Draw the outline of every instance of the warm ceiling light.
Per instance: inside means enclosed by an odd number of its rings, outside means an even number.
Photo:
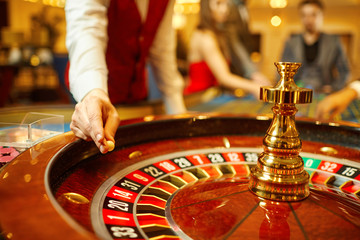
[[[280,25],[282,21],[280,17],[276,15],[271,18],[271,22],[272,26],[276,27],[280,26]]]
[[[184,15],[180,14],[174,14],[172,20],[172,26],[176,29],[181,29],[185,26],[186,22],[186,17]]]
[[[185,9],[184,5],[179,4],[175,4],[174,7],[174,13],[177,14],[183,14],[183,13]]]
[[[200,3],[200,0],[176,0],[177,5],[178,4],[182,4],[195,3]]]
[[[30,2],[35,3],[39,2],[43,4],[44,5],[48,6],[64,8],[65,6],[65,4],[66,0],[23,0],[26,2]]]
[[[285,8],[287,5],[287,0],[270,0],[270,2],[269,3],[271,8]]]

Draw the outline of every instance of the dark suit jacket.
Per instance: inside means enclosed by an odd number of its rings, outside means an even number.
[[[331,86],[332,91],[341,90],[345,86],[350,74],[350,70],[349,63],[338,36],[322,33],[319,39],[319,44],[318,55],[312,63],[307,63],[305,56],[303,36],[300,34],[292,35],[286,43],[282,58],[282,61],[299,62],[303,64],[295,76],[295,80],[306,87],[310,87],[316,91],[322,91],[325,85]]]

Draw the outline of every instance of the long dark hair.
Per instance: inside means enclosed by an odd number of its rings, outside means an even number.
[[[197,27],[199,29],[205,30],[206,29],[211,30],[215,32],[217,32],[216,25],[215,21],[213,20],[211,10],[209,4],[210,6],[209,0],[201,0],[200,3],[200,19],[199,23]]]
[[[298,7],[299,9],[303,7],[304,5],[311,4],[315,5],[323,11],[324,10],[324,6],[322,2],[319,0],[305,0],[301,1],[298,5]]]
[[[226,57],[226,49],[225,36],[223,25],[221,28],[220,24],[216,23],[212,17],[212,12],[210,8],[210,4],[209,1],[211,0],[201,0],[200,5],[200,16],[199,23],[197,27],[200,30],[209,30],[213,32],[217,41],[221,51]],[[229,6],[229,10],[230,8],[232,6]]]

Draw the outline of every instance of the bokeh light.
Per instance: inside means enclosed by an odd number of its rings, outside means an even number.
[[[276,15],[271,18],[271,22],[272,26],[277,27],[281,25],[282,19],[278,16]]]
[[[286,1],[288,0],[270,0],[270,2],[269,3],[271,8],[284,8],[286,7],[288,2]]]

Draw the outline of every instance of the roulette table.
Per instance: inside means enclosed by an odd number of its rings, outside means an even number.
[[[228,114],[228,113],[237,114],[245,114],[262,115],[271,114],[272,105],[264,102],[255,100],[254,97],[250,96],[237,97],[236,95],[232,93],[222,92],[219,90],[212,89],[211,91],[214,92],[214,96],[211,100],[193,105],[188,108],[192,111],[199,112],[214,112]],[[342,114],[335,116],[335,121],[341,121],[360,122],[360,100],[355,100],[350,104]],[[317,94],[313,96],[312,103],[308,104],[298,105],[298,111],[297,116],[302,117],[315,118],[316,108],[317,104],[326,96],[322,94]]]
[[[301,64],[295,63],[277,63],[278,72],[282,75],[281,81],[276,87],[261,87],[260,98],[267,102],[274,102],[273,117],[260,115],[252,116],[217,114],[189,114],[170,116],[148,116],[121,122],[115,136],[115,150],[104,155],[99,152],[94,143],[77,139],[69,132],[48,139],[26,150],[0,170],[0,221],[1,239],[149,239],[153,240],[184,239],[356,239],[360,234],[360,125],[355,123],[323,122],[300,118],[295,125],[296,103],[307,103],[311,101],[312,91],[293,86],[293,76]]]
[[[327,123],[299,120],[297,126],[303,142],[302,153],[305,169],[310,175],[310,195],[306,200],[293,202],[278,202],[259,198],[248,190],[250,168],[254,166],[262,149],[262,139],[272,119],[263,116],[251,117],[208,114],[165,117],[150,116],[140,119],[124,121],[116,133],[116,150],[105,155],[101,155],[93,143],[78,140],[69,132],[45,141],[25,151],[12,162],[2,169],[0,176],[0,223],[3,239],[237,239],[349,239],[360,234],[360,125]]]

